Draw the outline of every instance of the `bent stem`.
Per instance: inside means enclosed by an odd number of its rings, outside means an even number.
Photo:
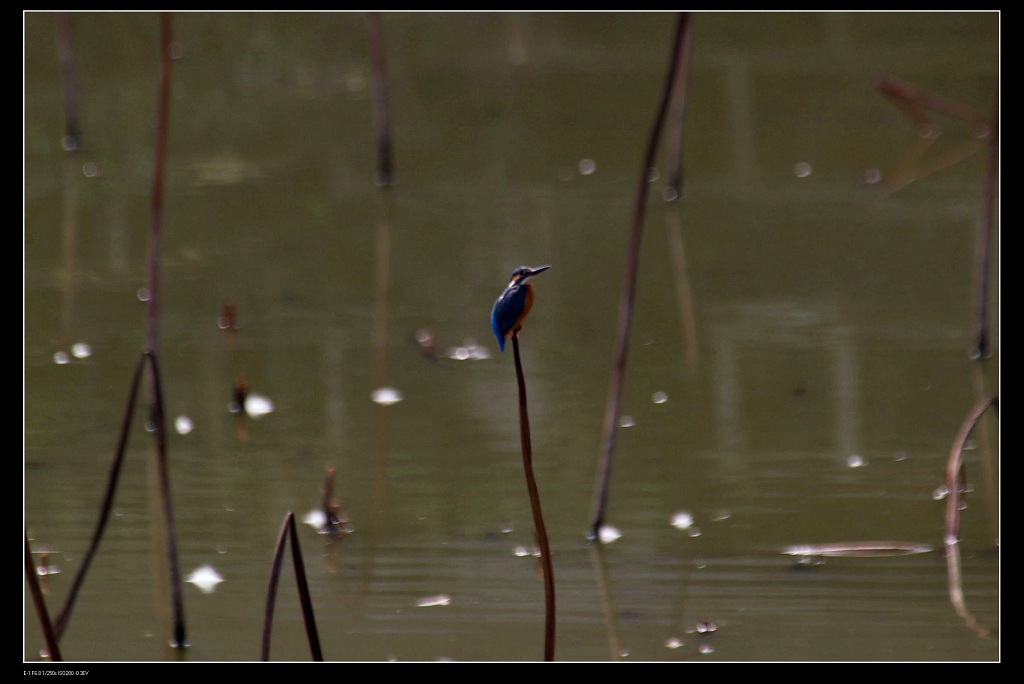
[[[282,524],[275,547],[266,604],[261,653],[261,661],[269,661],[271,627],[286,539],[291,537],[293,567],[296,577],[296,582],[306,630],[313,660],[321,663],[323,659],[302,557],[293,512],[288,511]]]
[[[600,528],[605,520],[612,461],[625,375],[641,245],[649,183],[650,171],[654,166],[659,140],[680,66],[687,26],[687,14],[682,12],[677,19],[672,53],[655,120],[652,127],[640,175],[633,211],[616,336],[616,351],[610,379],[604,418],[602,445],[590,525],[587,536],[591,540],[598,540]]]
[[[966,476],[965,469],[962,459],[962,454],[967,438],[984,412],[991,406],[998,410],[998,397],[994,395],[986,398],[979,399],[964,419],[955,437],[947,463],[946,478],[947,495],[945,517],[945,544],[947,549],[959,543],[961,485],[965,484]]]
[[[527,405],[526,390],[519,349],[518,330],[511,335],[513,346],[518,385],[519,399],[520,429],[524,468],[538,543],[541,550],[545,591],[545,643],[544,660],[549,662],[554,660],[555,639],[555,599],[553,569],[548,538],[541,508],[538,489],[532,466],[532,450]]]
[[[25,537],[25,564],[26,576],[34,606],[40,621],[46,645],[47,654],[52,661],[62,661],[56,636],[46,608],[44,596],[40,587],[36,567],[33,561],[27,531]]]

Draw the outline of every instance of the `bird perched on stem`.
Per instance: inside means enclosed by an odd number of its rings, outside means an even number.
[[[505,289],[495,302],[491,316],[491,325],[498,342],[500,350],[504,351],[506,337],[511,337],[519,331],[525,318],[531,309],[534,301],[533,285],[528,281],[534,276],[549,269],[549,265],[532,268],[523,265],[512,272],[510,281]]]

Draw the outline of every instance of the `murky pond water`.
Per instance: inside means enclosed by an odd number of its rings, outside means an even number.
[[[907,111],[875,86],[883,74],[991,118],[999,85],[998,13],[715,13],[694,15],[684,143],[685,195],[674,203],[661,199],[669,169],[662,153],[647,210],[607,519],[620,536],[606,545],[587,542],[631,217],[644,152],[670,55],[676,15],[669,13],[385,13],[382,15],[397,183],[377,187],[372,78],[364,13],[176,13],[160,268],[159,359],[169,426],[168,455],[182,574],[210,566],[222,582],[183,585],[189,649],[172,651],[152,440],[139,405],[109,525],[59,646],[70,661],[257,661],[274,545],[287,511],[294,511],[324,659],[338,661],[527,661],[543,657],[544,592],[520,450],[516,379],[511,350],[500,353],[488,323],[492,304],[517,265],[553,265],[535,280],[536,302],[522,336],[535,470],[552,549],[557,598],[557,660],[585,661],[995,660],[999,659],[998,420],[989,410],[971,435],[964,458],[970,487],[956,568],[943,553],[945,465],[957,430],[978,398],[999,392],[998,287],[992,293],[992,357],[973,361],[975,233],[984,215],[987,144],[961,112],[926,110],[942,133],[923,140]],[[24,508],[26,533],[55,573],[42,578],[49,612],[60,609],[95,526],[137,359],[145,343],[147,264],[159,67],[160,16],[152,13],[75,13],[70,21],[82,149],[64,152],[65,113],[55,13],[25,14],[25,267]],[[274,612],[271,660],[311,658],[288,554]],[[335,468],[334,494],[353,531],[335,540],[300,522],[320,504],[326,468]],[[931,549],[912,554],[784,555],[787,546],[895,541]],[[38,661],[43,634],[26,590],[24,658]],[[267,412],[247,419],[228,410],[240,377]],[[227,302],[238,312],[234,334],[217,325]]]

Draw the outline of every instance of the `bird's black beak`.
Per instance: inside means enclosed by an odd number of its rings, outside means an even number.
[[[528,277],[532,277],[538,274],[551,268],[549,264],[535,268],[531,268],[531,272],[528,275]]]

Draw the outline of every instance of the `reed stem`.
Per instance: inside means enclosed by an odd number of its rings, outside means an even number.
[[[524,467],[537,538],[541,551],[545,591],[545,637],[544,660],[549,662],[554,660],[555,644],[555,597],[553,568],[548,537],[543,517],[539,495],[532,464],[532,451],[527,404],[526,389],[519,348],[518,331],[511,335],[514,353],[518,387],[521,443]]]

